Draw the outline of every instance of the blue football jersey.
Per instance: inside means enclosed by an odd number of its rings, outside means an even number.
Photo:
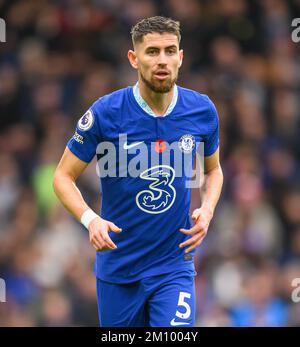
[[[119,283],[129,283],[145,277],[183,270],[194,273],[194,251],[187,254],[178,245],[190,237],[180,232],[180,228],[189,229],[192,225],[189,214],[191,191],[188,183],[191,179],[196,152],[200,143],[204,144],[204,156],[211,156],[219,146],[218,131],[219,127],[217,111],[212,101],[205,95],[176,85],[178,96],[175,104],[170,113],[163,117],[156,117],[149,114],[137,101],[134,94],[134,88],[130,86],[99,98],[78,122],[75,134],[67,146],[76,156],[87,163],[97,156],[102,195],[100,217],[113,222],[123,230],[120,234],[109,232],[112,241],[117,245],[117,249],[96,253],[95,272],[97,277],[104,281]]]

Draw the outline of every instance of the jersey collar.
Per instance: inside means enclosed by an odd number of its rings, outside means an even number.
[[[176,84],[174,86],[174,91],[172,100],[166,112],[161,116],[157,116],[152,110],[145,100],[142,97],[140,93],[138,82],[133,86],[133,92],[135,99],[139,105],[145,112],[154,117],[164,117],[171,113],[175,106],[177,102],[178,96],[178,88]]]

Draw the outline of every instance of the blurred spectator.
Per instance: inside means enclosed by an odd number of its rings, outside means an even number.
[[[233,189],[233,197],[231,202],[224,202],[218,218],[215,224],[215,240],[217,251],[221,254],[227,255],[241,252],[250,255],[255,255],[269,257],[279,256],[281,251],[282,231],[282,226],[273,208],[264,198],[262,187],[262,183],[257,176],[244,174],[241,174],[232,179]]]
[[[254,273],[248,273],[245,279],[245,299],[241,301],[238,305],[234,306],[232,310],[232,314],[234,325],[239,326],[268,326],[266,327],[275,326],[287,326],[288,318],[287,304],[278,297],[274,289],[277,272],[267,267],[263,267]]]

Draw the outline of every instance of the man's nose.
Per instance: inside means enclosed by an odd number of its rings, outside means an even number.
[[[158,59],[157,63],[161,65],[166,65],[167,63],[167,58],[165,52],[161,52],[158,57]]]

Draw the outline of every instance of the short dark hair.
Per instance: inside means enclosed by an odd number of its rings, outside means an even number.
[[[155,17],[146,18],[140,21],[132,27],[131,32],[132,39],[133,45],[143,42],[143,37],[150,33],[170,33],[176,35],[179,43],[181,39],[180,28],[180,22],[172,19],[160,16],[153,16]]]

